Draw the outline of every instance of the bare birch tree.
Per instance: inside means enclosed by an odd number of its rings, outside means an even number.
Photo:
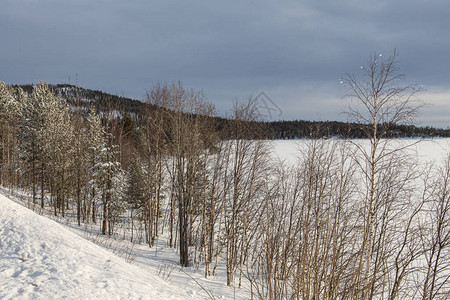
[[[414,85],[403,85],[402,80],[406,77],[398,72],[397,61],[397,53],[395,49],[393,55],[387,58],[375,53],[370,58],[368,65],[362,68],[363,78],[358,80],[353,74],[347,74],[343,81],[349,88],[352,101],[347,113],[351,121],[361,124],[361,128],[370,142],[369,150],[355,142],[358,151],[358,161],[366,186],[361,200],[363,205],[362,214],[364,218],[363,238],[359,253],[359,262],[354,274],[353,297],[358,298],[368,299],[374,296],[374,288],[383,277],[379,275],[375,265],[380,254],[376,250],[376,227],[383,222],[383,211],[389,203],[388,199],[382,199],[386,195],[390,197],[393,194],[382,194],[395,183],[383,181],[388,170],[394,162],[392,157],[405,148],[405,146],[393,147],[386,138],[389,129],[395,124],[410,122],[420,114],[421,103],[415,98],[419,88]],[[381,202],[387,205],[376,205]]]
[[[450,293],[450,156],[449,154],[442,166],[440,166],[438,170],[434,171],[430,182],[426,182],[428,188],[429,202],[427,202],[427,209],[425,231],[422,237],[424,240],[424,248],[425,252],[426,270],[422,286],[422,299],[447,299]]]

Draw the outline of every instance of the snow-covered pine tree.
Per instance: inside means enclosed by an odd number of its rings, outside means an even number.
[[[4,83],[0,81],[0,115],[2,119],[3,122],[4,118],[11,115],[12,109],[14,105],[15,100],[13,96],[12,90]]]
[[[89,167],[89,149],[88,128],[87,128],[84,116],[80,113],[75,113],[72,117],[72,125],[76,134],[73,134],[73,138],[72,142],[73,148],[73,158],[75,162],[73,166],[75,195],[76,199],[77,213],[77,222],[80,227],[82,219],[84,223],[88,219],[87,210],[87,196],[89,193],[89,174],[90,176]]]
[[[94,174],[96,171],[94,167],[96,163],[96,158],[100,153],[102,146],[105,142],[104,137],[105,132],[101,122],[100,118],[93,108],[91,110],[87,118],[87,127],[88,151],[88,162],[90,174],[90,189],[86,211],[85,215],[87,216],[91,215],[91,207],[92,209],[92,222],[96,224],[96,201],[97,195],[96,186],[94,178]]]
[[[112,179],[112,183],[111,200],[108,207],[108,215],[109,219],[108,226],[108,234],[114,234],[114,229],[119,222],[121,222],[121,218],[122,214],[126,212],[127,204],[125,198],[125,194],[127,183],[126,174],[120,167],[120,163],[118,163],[119,168],[117,170]]]
[[[132,240],[133,238],[134,222],[133,218],[137,217],[140,221],[144,221],[145,225],[149,221],[148,214],[149,211],[148,206],[148,200],[149,198],[147,186],[147,176],[144,172],[142,162],[139,156],[136,153],[132,158],[129,165],[128,169],[127,186],[125,196],[125,198],[131,209],[132,214],[131,219],[132,217]]]
[[[20,157],[23,161],[25,165],[24,174],[29,175],[31,181],[33,204],[36,204],[36,196],[38,173],[39,169],[41,174],[44,173],[44,165],[42,160],[43,152],[43,142],[41,139],[41,132],[47,112],[45,102],[49,101],[49,97],[54,97],[45,83],[39,81],[39,85],[33,86],[33,91],[31,97],[24,98],[20,106],[19,114],[19,147]],[[43,187],[43,181],[41,181],[41,190]],[[41,205],[43,205],[43,199],[41,199]]]
[[[73,129],[70,111],[68,105],[61,99],[55,96],[49,90],[42,97],[45,114],[40,132],[40,138],[43,150],[41,176],[42,186],[41,191],[42,193],[41,198],[43,198],[45,174],[45,167],[47,167],[48,177],[53,180],[52,185],[56,189],[58,206],[64,218],[65,210],[69,206],[68,197],[71,190],[74,190],[74,185],[69,183],[74,182],[74,174],[73,169],[75,163],[74,158],[75,149],[73,143],[75,134]]]
[[[95,163],[92,169],[92,184],[97,192],[96,195],[97,199],[101,199],[103,210],[102,234],[112,234],[112,226],[116,217],[125,208],[122,204],[122,198],[121,183],[123,180],[121,179],[122,173],[120,167],[120,163],[116,161],[115,157],[117,153],[116,146],[111,144],[112,137],[108,135],[108,142],[100,145],[93,150],[99,154],[95,158]]]
[[[12,140],[15,136],[16,127],[15,124],[15,114],[17,110],[17,104],[14,95],[13,90],[6,85],[2,82],[0,82],[0,184],[5,185],[3,184],[10,183],[9,178],[11,167],[13,145]]]

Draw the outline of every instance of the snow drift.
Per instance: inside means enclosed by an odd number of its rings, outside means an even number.
[[[73,299],[182,299],[188,296],[174,290],[162,279],[142,268],[128,264],[120,258],[92,243],[80,237],[54,221],[38,215],[1,195],[0,197],[0,299],[19,299],[23,298],[44,299],[66,298]]]

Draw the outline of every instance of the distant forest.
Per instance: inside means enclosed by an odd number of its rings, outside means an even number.
[[[249,134],[243,138],[284,139],[319,138],[330,138],[334,137],[343,138],[366,138],[363,128],[369,125],[334,121],[281,120],[279,121],[257,121],[247,123]],[[142,120],[144,111],[154,108],[152,104],[137,100],[110,94],[100,91],[81,88],[73,85],[65,84],[58,84],[54,85],[50,84],[49,87],[54,94],[66,100],[72,107],[85,110],[87,115],[90,108],[94,108],[98,112],[109,112],[114,111],[121,112],[116,115],[117,118],[132,118],[138,125]],[[411,138],[450,137],[450,129],[437,128],[429,126],[419,127],[412,125],[394,124],[390,124],[386,137],[391,138]],[[214,119],[214,123],[225,139],[236,138],[232,133],[224,133],[220,129],[225,128],[227,124],[235,121],[220,117],[206,117]],[[26,92],[31,94],[33,85],[18,85]],[[258,128],[264,128],[264,134],[259,129],[257,134],[251,134],[253,127]]]

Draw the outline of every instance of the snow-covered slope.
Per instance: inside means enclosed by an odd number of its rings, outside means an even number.
[[[100,247],[82,238],[56,222],[39,215],[0,195],[0,299],[144,299],[183,299],[187,297],[186,293],[175,290],[155,274],[150,273],[146,270],[128,263]]]

